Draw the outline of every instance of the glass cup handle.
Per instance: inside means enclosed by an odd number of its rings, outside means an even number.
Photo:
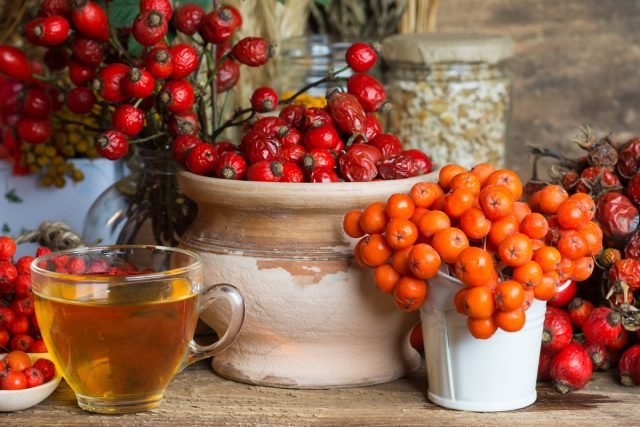
[[[227,330],[219,340],[212,344],[204,346],[198,344],[192,339],[189,345],[189,353],[186,360],[186,366],[195,362],[220,353],[228,348],[237,338],[245,318],[245,306],[243,297],[240,293],[234,286],[227,284],[218,284],[209,287],[202,295],[203,303],[199,310],[200,312],[204,311],[207,307],[215,301],[220,298],[226,299],[231,305],[231,318],[229,322]]]

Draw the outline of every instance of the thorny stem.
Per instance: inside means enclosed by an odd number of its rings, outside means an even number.
[[[227,128],[241,125],[252,118],[256,113],[251,106],[247,108],[240,109],[235,112],[234,115],[218,127],[214,131],[212,136],[214,140],[218,136]],[[337,80],[337,75],[349,67],[344,67],[334,72],[332,72],[323,78],[314,82],[308,84],[286,99],[279,100],[279,104],[284,105],[290,104],[297,98],[312,88],[321,85],[325,83],[332,82]],[[237,119],[251,112],[251,115],[245,119],[239,120]]]
[[[135,65],[133,60],[126,49],[125,50],[117,36],[117,31],[115,27],[110,28],[111,36],[109,41],[113,47],[121,53],[125,59],[131,66]]]

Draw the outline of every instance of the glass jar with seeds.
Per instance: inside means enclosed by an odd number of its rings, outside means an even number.
[[[456,163],[468,168],[480,162],[488,162],[498,167],[504,165],[506,140],[508,136],[510,108],[510,80],[503,67],[503,61],[513,54],[513,41],[507,37],[445,33],[402,34],[386,38],[382,44],[382,52],[385,63],[385,79],[389,100],[394,106],[388,116],[389,131],[399,136],[407,148],[418,148],[428,152],[436,164]]]

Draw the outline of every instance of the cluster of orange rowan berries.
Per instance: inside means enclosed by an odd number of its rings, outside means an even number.
[[[393,295],[398,308],[404,311],[418,310],[426,299],[429,285],[427,281],[438,274],[454,274],[465,286],[454,296],[456,311],[467,316],[468,329],[475,338],[484,339],[491,337],[498,328],[511,333],[520,330],[526,322],[526,311],[536,299],[545,301],[553,298],[559,286],[567,280],[584,281],[591,275],[594,267],[593,256],[602,248],[602,232],[593,219],[596,205],[589,195],[581,193],[570,196],[560,186],[550,185],[535,193],[529,202],[522,202],[522,184],[516,173],[507,169],[497,170],[489,164],[479,164],[469,171],[458,165],[446,165],[439,171],[439,182],[419,182],[412,187],[409,194],[392,194],[386,202],[374,202],[362,210],[352,210],[345,215],[343,225],[346,235],[361,240],[355,245],[354,256],[359,265],[375,269],[374,278],[378,290]]]

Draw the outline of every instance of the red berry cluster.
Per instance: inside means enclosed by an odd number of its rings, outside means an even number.
[[[29,43],[48,48],[43,59],[47,70],[33,68],[22,50],[9,46],[0,46],[0,73],[16,82],[9,90],[24,92],[24,99],[15,111],[17,117],[9,123],[17,141],[40,144],[48,140],[52,132],[51,113],[61,108],[59,91],[41,80],[66,81],[57,73],[65,70],[72,85],[64,94],[64,104],[70,112],[81,115],[88,114],[99,101],[113,106],[111,125],[95,141],[99,155],[112,160],[121,158],[128,152],[130,137],[145,136],[145,125],[155,119],[157,137],[163,136],[166,129],[174,137],[199,135],[204,113],[193,107],[206,95],[196,88],[196,74],[202,63],[207,63],[209,71],[207,78],[213,80],[218,94],[231,89],[239,80],[240,64],[256,67],[264,65],[273,53],[273,47],[263,38],[247,37],[232,44],[232,37],[242,24],[242,16],[233,6],[221,5],[208,13],[196,3],[184,3],[174,10],[170,0],[139,0],[139,11],[130,28],[112,31],[107,13],[101,4],[92,0],[50,0],[42,3],[37,17],[26,24],[24,35]],[[174,30],[189,35],[199,34],[199,43],[168,43]],[[142,54],[134,57],[124,46],[135,42],[143,46]],[[216,58],[208,55],[215,45]]]
[[[4,359],[0,359],[0,390],[20,390],[39,386],[53,379],[55,375],[55,366],[51,360],[43,358],[38,358],[33,365],[30,356],[22,351],[17,350],[9,353]]]
[[[13,262],[16,246],[15,242],[9,236],[0,236],[0,351],[17,350],[39,353],[48,351],[41,337],[38,322],[36,317],[31,287],[31,276],[30,265],[34,258],[30,256],[24,256]],[[36,256],[49,252],[51,250],[39,247]]]
[[[290,102],[294,99],[279,100],[275,91],[269,87],[256,88],[251,98],[251,116],[244,124],[245,132],[239,148],[224,140],[211,145],[191,135],[178,137],[172,146],[174,158],[193,173],[227,179],[275,182],[302,182],[325,183],[344,181],[368,182],[377,179],[387,180],[411,177],[432,172],[431,159],[419,150],[403,150],[400,140],[392,134],[384,133],[375,113],[384,108],[387,96],[383,86],[371,75],[365,74],[376,62],[377,54],[368,44],[356,43],[347,50],[346,57],[347,66],[358,72],[347,79],[345,92],[342,88],[331,88],[326,98],[326,108],[310,108]],[[267,113],[276,110],[281,105],[278,115],[259,116],[254,113]]]

